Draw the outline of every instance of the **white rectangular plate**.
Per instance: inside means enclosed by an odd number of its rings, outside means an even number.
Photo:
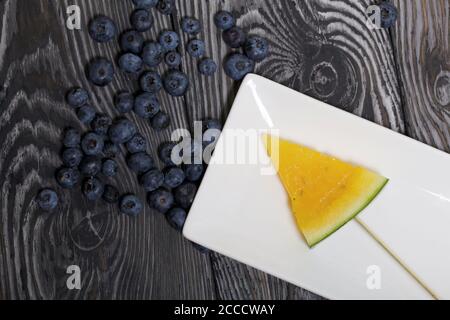
[[[390,182],[380,194],[358,217],[380,238],[386,243],[419,278],[441,298],[450,298],[450,156],[423,144],[256,75],[249,75],[244,79],[216,148],[211,164],[206,173],[188,217],[183,233],[189,239],[211,249],[328,298],[337,299],[431,299],[431,295],[355,221],[351,221],[331,236],[312,249],[309,249],[296,226],[287,201],[287,196],[277,176],[261,174],[271,162],[264,153],[256,164],[219,164],[224,155],[236,155],[238,148],[232,141],[237,129],[245,137],[244,130],[278,130],[280,136],[374,170],[389,178]]]

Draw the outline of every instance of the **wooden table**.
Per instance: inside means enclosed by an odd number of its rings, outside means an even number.
[[[105,88],[96,88],[89,84],[84,73],[86,63],[95,56],[105,56],[114,60],[118,52],[118,43],[96,44],[87,35],[86,22],[97,14],[105,14],[115,19],[122,30],[130,27],[129,15],[133,8],[130,0],[1,0],[0,5],[0,138],[0,299],[274,299],[316,299],[320,297],[215,253],[203,255],[168,226],[163,216],[147,208],[138,219],[118,215],[115,206],[88,204],[78,191],[61,191],[62,202],[57,213],[45,214],[38,210],[33,199],[42,186],[55,186],[54,169],[60,165],[61,133],[66,126],[81,127],[75,115],[64,102],[65,91],[75,85],[85,86],[92,93],[94,107],[113,117],[117,115],[112,104],[114,93],[123,89],[135,91],[138,85],[135,80],[119,72],[114,82]],[[161,29],[178,29],[179,17],[187,15],[200,18],[204,28],[202,38],[206,41],[208,55],[220,62],[229,51],[213,24],[213,15],[220,9],[232,10],[239,17],[238,24],[250,32],[267,36],[271,45],[271,57],[257,66],[257,73],[336,106],[446,151],[450,151],[450,2],[446,0],[395,0],[399,15],[396,26],[389,30],[368,30],[365,9],[374,1],[360,0],[278,0],[177,0],[178,12],[170,17],[154,12],[155,26],[145,37],[154,38]],[[222,70],[210,79],[198,75],[194,59],[184,56],[182,68],[190,76],[191,88],[185,97],[174,99],[164,93],[160,95],[163,109],[170,113],[172,120],[171,130],[179,127],[191,128],[193,121],[207,117],[217,117],[224,121],[240,84],[227,78]],[[158,134],[147,123],[132,116],[151,143],[153,157],[159,143],[170,139],[170,129]],[[82,16],[82,30],[69,30],[65,28],[66,7],[78,3]],[[79,265],[82,272],[82,290],[68,290],[66,286],[68,265]],[[139,191],[135,176],[123,168],[118,179],[123,191]]]

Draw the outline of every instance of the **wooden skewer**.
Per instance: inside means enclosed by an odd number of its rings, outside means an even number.
[[[400,257],[393,252],[387,245],[387,244],[376,236],[369,228],[366,224],[359,219],[355,218],[356,221],[371,235],[373,239],[379,243],[401,266],[424,288],[434,299],[439,300],[439,299],[436,293],[423,282],[416,273],[409,268],[403,261],[401,261]]]

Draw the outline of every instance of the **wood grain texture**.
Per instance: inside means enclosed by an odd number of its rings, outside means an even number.
[[[202,256],[168,226],[163,217],[146,207],[144,214],[134,220],[118,215],[115,206],[89,204],[76,192],[61,191],[61,205],[55,214],[46,214],[38,210],[33,198],[42,186],[56,187],[53,177],[54,169],[60,165],[61,131],[66,125],[81,128],[75,114],[64,104],[64,94],[69,87],[80,85],[88,88],[98,111],[116,117],[112,103],[114,94],[121,90],[137,91],[136,80],[118,71],[115,81],[105,88],[92,87],[86,80],[84,67],[90,59],[101,55],[115,60],[118,50],[117,43],[97,44],[90,40],[86,30],[88,20],[98,14],[105,14],[117,21],[120,29],[129,29],[129,15],[133,9],[131,0],[3,0],[0,5],[0,167],[0,299],[202,299],[316,299],[320,297],[216,253]],[[256,73],[397,131],[404,133],[448,151],[449,147],[450,78],[449,73],[449,5],[447,0],[395,0],[401,16],[391,36],[387,30],[369,30],[366,26],[366,7],[374,2],[370,0],[187,0],[177,0],[177,12],[168,17],[153,11],[156,26],[144,36],[153,40],[162,29],[178,29],[181,16],[195,16],[203,22],[203,33],[198,36],[206,41],[208,55],[218,62],[219,70],[213,77],[200,76],[196,70],[198,61],[184,54],[184,45],[189,39],[184,35],[180,51],[183,55],[182,69],[190,76],[191,88],[185,97],[175,99],[161,93],[162,108],[172,116],[171,129],[156,134],[146,121],[130,116],[150,142],[152,155],[156,158],[156,145],[169,139],[169,133],[176,128],[192,128],[193,121],[211,117],[225,120],[240,84],[226,77],[220,65],[229,52],[213,22],[213,14],[221,9],[231,10],[238,18],[238,24],[248,32],[268,37],[271,47],[271,57],[257,65]],[[82,12],[82,31],[70,31],[65,28],[66,6],[78,3]],[[66,287],[66,267],[72,264],[80,265],[82,272],[82,291],[69,291]],[[123,192],[139,190],[135,176],[123,169],[117,179]],[[121,158],[121,169],[126,167]],[[165,73],[163,65],[158,70]],[[399,84],[397,70],[401,77]]]
[[[226,47],[213,23],[213,14],[221,9],[230,10],[238,17],[238,24],[248,33],[261,35],[268,38],[271,46],[271,56],[257,66],[256,73],[343,109],[356,114],[400,132],[404,132],[404,127],[399,86],[396,75],[396,68],[389,33],[385,30],[372,31],[367,28],[365,9],[372,1],[272,1],[268,0],[254,1],[244,1],[232,0],[225,1],[177,0],[178,7],[181,14],[198,17],[202,20],[204,29],[200,37],[206,41],[208,54],[215,60],[221,62],[231,51]],[[218,254],[212,254],[212,263],[217,287],[218,297],[230,299],[315,299],[320,298],[315,295]],[[217,74],[209,78],[190,72],[192,88],[187,97],[188,114],[192,120],[214,117],[226,118],[238,86],[227,78],[221,68]],[[197,61],[185,56],[184,65],[187,71],[195,70]]]
[[[403,94],[405,118],[408,135],[416,139],[446,151],[450,152],[450,2],[446,0],[436,0],[432,1],[420,0],[407,1],[395,0],[395,4],[399,11],[399,17],[396,25],[393,29],[393,36],[395,47],[395,53],[398,64]]]
[[[2,194],[0,202],[0,297],[7,299],[185,299],[214,298],[214,289],[209,258],[198,253],[177,233],[171,230],[162,216],[146,207],[144,213],[137,219],[119,216],[117,208],[100,203],[94,205],[86,202],[77,191],[63,191],[56,186],[53,177],[55,168],[60,165],[61,131],[66,126],[81,127],[75,115],[63,102],[66,89],[76,85],[87,87],[93,96],[93,104],[97,110],[113,117],[117,115],[112,105],[113,97],[117,91],[125,89],[136,91],[136,81],[118,72],[114,82],[105,88],[96,88],[87,83],[83,68],[90,59],[102,55],[114,61],[118,50],[117,42],[97,44],[89,39],[86,29],[87,21],[97,14],[105,14],[114,18],[121,29],[129,28],[129,14],[132,9],[131,1],[110,0],[48,1],[7,0],[1,2],[0,81],[3,85],[0,114],[0,134],[2,138],[0,154],[0,182]],[[42,186],[51,186],[58,190],[62,199],[56,213],[46,214],[38,210],[33,198]],[[186,126],[187,120],[181,99],[176,101],[164,94],[160,96],[162,108],[170,113],[172,118],[171,129]],[[169,139],[170,129],[157,135],[146,122],[131,116],[150,142],[152,154],[156,157],[156,147],[161,141]],[[65,28],[66,8],[69,4],[78,4],[81,9],[83,30],[70,31]],[[135,192],[139,189],[135,176],[128,171],[121,156],[121,170],[116,182],[122,192]],[[66,267],[73,264],[79,265],[82,272],[82,290],[68,291],[66,285]],[[171,27],[171,18],[155,14],[155,31]],[[153,39],[156,35],[154,31],[145,36]],[[140,198],[145,200],[145,194],[139,191]]]

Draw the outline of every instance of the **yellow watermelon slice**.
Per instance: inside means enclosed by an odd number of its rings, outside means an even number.
[[[387,183],[388,179],[374,172],[359,166],[348,163],[298,144],[265,134],[263,138],[268,153],[290,198],[290,204],[298,227],[304,236],[309,246],[312,247],[333,233],[354,217],[361,211],[374,199]]]

